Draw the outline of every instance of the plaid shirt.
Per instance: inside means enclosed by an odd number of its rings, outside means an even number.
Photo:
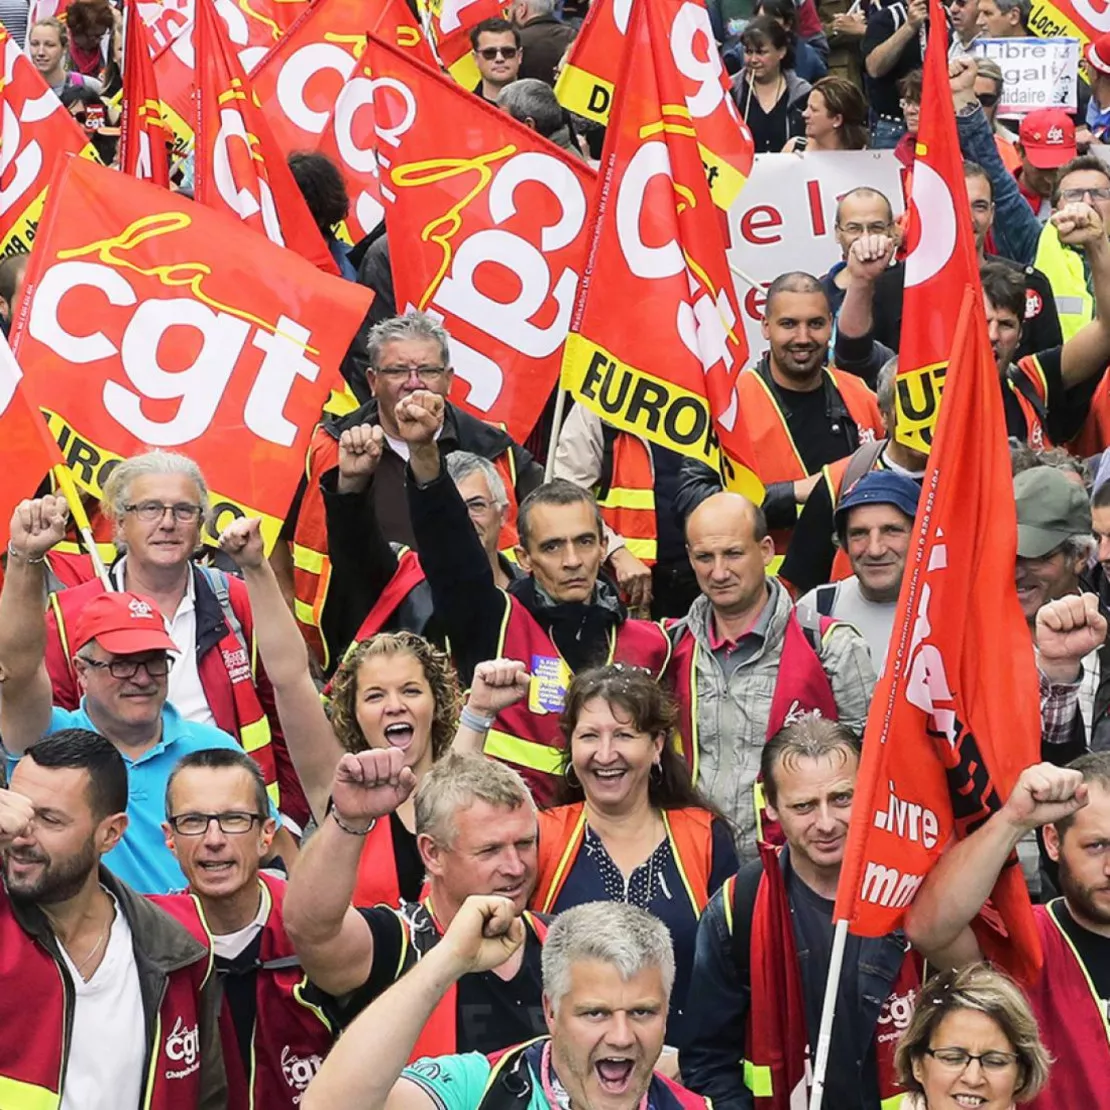
[[[1083,682],[1084,672],[1072,683],[1051,683],[1042,672],[1038,671],[1042,728],[1042,742],[1046,745],[1066,743],[1071,740],[1073,720],[1079,709],[1081,687]]]

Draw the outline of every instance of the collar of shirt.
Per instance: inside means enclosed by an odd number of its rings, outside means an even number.
[[[730,654],[740,646],[741,642],[749,637],[754,637],[764,641],[774,612],[771,595],[768,591],[768,595],[758,617],[749,628],[734,639],[727,639],[719,633],[715,613],[711,617],[709,622],[708,635],[710,648],[713,652],[724,650],[726,654]]]
[[[195,585],[192,565],[190,562],[186,591],[171,621],[162,616],[167,631],[171,631],[172,625],[182,613],[191,611],[195,609]],[[125,554],[118,559],[113,566],[111,571],[117,591],[126,592],[125,577],[125,570],[127,555]]]
[[[167,701],[163,706],[161,716],[161,735],[157,743],[133,760],[123,751],[119,752],[129,766],[135,766],[155,758],[163,753],[181,737],[185,731],[182,727],[184,721],[174,706]],[[97,730],[88,713],[86,699],[82,697],[79,709],[89,719],[93,732]]]

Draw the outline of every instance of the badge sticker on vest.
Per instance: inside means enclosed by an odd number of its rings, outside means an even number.
[[[529,692],[529,710],[534,713],[560,713],[564,707],[566,692],[572,677],[570,669],[562,658],[533,655],[531,659],[531,678]]]

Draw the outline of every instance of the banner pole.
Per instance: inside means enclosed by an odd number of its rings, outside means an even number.
[[[567,391],[559,386],[553,418],[552,427],[545,466],[544,481],[548,482],[552,480],[556,447],[564,417]]]
[[[63,465],[58,465],[53,468],[55,479],[68,505],[78,531],[89,553],[95,572],[107,591],[111,592],[114,588],[106,567],[101,557],[94,538],[88,518],[81,501],[80,494],[67,467]]]
[[[752,289],[762,291],[765,287],[766,283],[758,281],[743,270],[734,265],[733,263],[729,262],[729,268],[732,273],[743,281]]]
[[[836,921],[828,975],[826,985],[814,1067],[813,1081],[807,1110],[821,1110],[825,1076],[831,1044],[831,1034],[848,931],[849,921],[845,918]]]

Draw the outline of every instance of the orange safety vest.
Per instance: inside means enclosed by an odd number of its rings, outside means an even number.
[[[538,880],[531,904],[540,913],[551,913],[584,841],[586,818],[583,801],[538,812]],[[674,859],[696,917],[700,917],[708,901],[713,848],[712,815],[706,810],[694,807],[660,811]]]
[[[637,436],[619,430],[611,441],[611,463],[607,460],[602,469],[602,478],[596,493],[598,506],[607,525],[625,540],[625,548],[647,566],[653,565],[657,558],[657,532],[654,463],[649,445]]]
[[[351,904],[357,906],[372,906],[382,904],[395,908],[401,904],[401,894],[393,838],[391,816],[386,816],[377,820],[365,839],[359,860]]]
[[[1044,424],[1048,398],[1048,384],[1036,354],[1024,356],[1017,364],[1023,369],[1032,369],[1035,373],[1031,375],[1019,372],[1013,367],[1005,376],[1005,386],[1011,390],[1019,405],[1026,423],[1025,441],[1035,450],[1044,450],[1053,446]]]
[[[522,775],[540,806],[552,800],[556,778],[562,770],[564,744],[559,722],[563,699],[572,674],[550,636],[516,598],[506,594],[506,607],[496,657],[524,661],[533,679],[529,697],[502,711],[487,734],[484,754],[512,766]],[[617,661],[646,669],[658,680],[670,659],[670,641],[660,625],[650,621],[627,619],[610,636],[607,662]]]
[[[330,662],[328,649],[321,632],[321,621],[330,583],[331,561],[329,556],[325,505],[320,483],[323,474],[338,465],[338,441],[325,425],[317,425],[310,443],[306,461],[306,487],[297,518],[292,547],[294,571],[294,614],[304,639],[326,669]],[[517,505],[515,492],[516,480],[515,464],[511,449],[490,460],[502,478],[509,501],[509,507],[499,540],[501,549],[511,549],[518,540],[515,525]]]

